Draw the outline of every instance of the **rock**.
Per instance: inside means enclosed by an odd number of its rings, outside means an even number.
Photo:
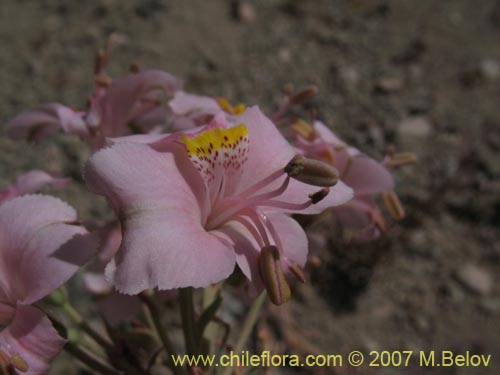
[[[242,2],[238,7],[238,18],[243,22],[248,23],[252,23],[256,21],[257,17],[257,15],[255,9],[253,5],[247,2]]]
[[[485,295],[489,294],[492,290],[493,286],[493,280],[490,274],[484,269],[476,265],[470,264],[461,268],[457,271],[455,275],[457,279],[464,287],[470,291],[481,295]]]
[[[485,59],[480,62],[480,64],[479,68],[481,73],[486,79],[491,80],[496,80],[500,78],[500,63],[497,61],[493,59]]]
[[[403,120],[399,125],[399,133],[402,137],[415,138],[425,138],[429,136],[432,131],[432,127],[429,121],[426,117],[420,116],[415,117],[409,117]]]
[[[402,80],[398,78],[388,77],[383,77],[378,80],[375,85],[375,91],[387,94],[396,92],[400,91],[403,87],[404,85]]]
[[[499,313],[500,313],[500,300],[496,298],[488,298],[490,297],[482,299],[479,305],[482,311],[489,315],[495,315]]]

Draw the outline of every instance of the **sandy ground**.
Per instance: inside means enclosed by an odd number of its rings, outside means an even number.
[[[498,1],[368,0],[265,0],[245,2],[215,0],[163,1],[159,0],[125,1],[112,0],[76,2],[49,0],[32,1],[2,0],[0,4],[0,121],[2,125],[17,112],[51,100],[82,108],[90,89],[94,53],[112,31],[123,35],[127,42],[113,54],[111,74],[124,74],[132,61],[143,67],[159,67],[183,78],[186,88],[194,92],[224,96],[234,101],[260,105],[271,114],[283,83],[292,82],[299,86],[314,84],[320,88],[320,96],[312,103],[320,108],[320,117],[348,141],[378,159],[389,145],[418,154],[419,164],[397,172],[398,192],[408,213],[406,220],[392,226],[387,237],[366,245],[345,244],[331,228],[328,216],[309,230],[328,234],[328,240],[319,253],[324,262],[314,267],[310,283],[296,291],[297,298],[286,309],[290,323],[299,337],[297,346],[312,343],[321,353],[345,353],[351,350],[451,350],[493,355],[489,368],[462,367],[423,369],[418,367],[386,369],[323,369],[321,373],[388,374],[498,374],[500,370],[500,235],[498,229],[500,218],[500,7]],[[38,167],[57,169],[81,181],[79,169],[87,157],[76,141],[62,137],[35,147],[0,138],[0,184],[4,185],[22,171]],[[88,197],[78,180],[62,196],[80,208],[84,218],[103,216],[103,208],[90,207]],[[277,316],[271,313],[267,319],[274,325]],[[309,373],[302,370],[282,370],[291,373]],[[256,14],[244,10],[249,5]]]

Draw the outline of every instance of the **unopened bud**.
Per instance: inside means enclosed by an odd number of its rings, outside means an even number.
[[[415,154],[410,152],[404,152],[400,153],[397,153],[391,156],[386,163],[388,166],[393,167],[399,167],[404,165],[411,164],[415,163],[417,160],[417,158]]]
[[[260,251],[259,262],[259,267],[261,276],[268,294],[273,304],[280,305],[288,301],[291,297],[291,292],[290,287],[286,279],[281,263],[279,252],[276,246],[266,246]]]
[[[330,165],[318,160],[309,159],[298,153],[287,165],[285,168],[285,172],[291,177],[301,182],[311,185],[324,187],[327,186],[333,186],[338,182],[339,174],[336,168]]]
[[[330,190],[329,188],[324,188],[312,194],[309,194],[309,198],[310,198],[312,204],[316,204],[322,200],[329,194]]]
[[[315,134],[315,130],[310,124],[305,121],[301,119],[296,119],[291,125],[292,130],[297,134],[303,138],[310,141],[314,140],[316,135]]]
[[[390,191],[392,192],[385,193],[383,196],[384,203],[387,210],[390,216],[395,220],[400,220],[404,218],[405,216],[405,212],[403,207],[399,199],[394,191]]]
[[[16,354],[10,358],[11,362],[11,363],[14,367],[16,369],[21,372],[27,372],[29,369],[29,367],[25,360],[18,354]]]
[[[311,100],[317,95],[319,91],[317,87],[315,86],[310,86],[305,88],[298,92],[290,98],[290,105],[294,106],[295,105],[300,105],[307,102]]]

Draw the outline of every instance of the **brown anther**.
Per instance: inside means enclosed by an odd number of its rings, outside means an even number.
[[[305,283],[305,277],[303,272],[301,268],[296,264],[292,262],[291,261],[288,265],[290,271],[301,283]]]
[[[13,365],[15,369],[19,370],[21,372],[27,372],[29,369],[29,367],[25,360],[18,354],[15,354],[15,355],[11,357],[11,364]]]
[[[286,279],[282,266],[279,252],[276,246],[265,246],[261,251],[259,257],[259,270],[267,292],[272,303],[276,305],[280,305],[288,301],[291,297],[291,290],[287,280]]]
[[[94,79],[95,84],[99,86],[106,87],[107,87],[112,83],[112,79],[108,76],[105,74],[97,74]]]
[[[307,140],[312,141],[314,140],[316,136],[314,128],[308,123],[305,121],[301,119],[296,119],[296,120],[292,122],[291,127],[294,132],[303,138]]]
[[[322,263],[322,261],[320,257],[316,255],[311,255],[309,259],[309,263],[315,267],[319,267]]]
[[[386,163],[389,167],[399,167],[404,165],[416,163],[417,162],[417,158],[415,154],[410,152],[404,152],[400,153],[396,153],[391,156]]]
[[[300,105],[307,102],[311,100],[318,94],[319,90],[316,86],[310,86],[303,89],[292,96],[290,98],[290,105],[294,106],[295,105]]]
[[[333,186],[338,182],[339,174],[336,168],[328,164],[318,160],[309,159],[298,153],[287,165],[284,171],[291,177],[301,182],[311,185],[325,187]]]
[[[293,84],[291,83],[286,83],[282,88],[282,93],[287,96],[289,96],[293,94],[294,90],[295,89]]]
[[[395,220],[400,220],[404,218],[405,216],[405,212],[403,207],[399,199],[394,191],[390,191],[392,192],[385,193],[383,196],[384,203],[387,210],[390,216]]]
[[[384,218],[381,213],[379,209],[376,209],[374,213],[373,214],[373,221],[376,227],[383,233],[387,232],[387,226]]]
[[[138,73],[140,70],[140,68],[138,64],[136,63],[132,63],[129,68],[129,71],[132,73]]]
[[[310,198],[312,204],[316,204],[322,200],[329,194],[330,190],[329,188],[324,188],[312,194],[309,194],[309,198]]]

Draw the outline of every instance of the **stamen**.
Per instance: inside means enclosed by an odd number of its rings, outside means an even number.
[[[271,200],[255,202],[255,206],[261,206],[279,208],[287,210],[296,211],[300,211],[306,209],[312,205],[317,203],[326,197],[330,190],[328,188],[324,188],[315,193],[309,195],[310,199],[309,201],[302,203],[294,203],[279,201]]]
[[[314,140],[316,136],[314,128],[308,123],[305,121],[301,119],[296,119],[291,125],[292,130],[301,137],[309,141],[313,141]]]
[[[290,177],[287,176],[280,187],[272,191],[255,196],[249,199],[243,199],[239,196],[234,199],[229,199],[221,204],[220,206],[215,208],[212,212],[212,220],[209,219],[207,226],[208,229],[215,228],[223,223],[246,208],[258,206],[260,202],[265,202],[272,198],[283,194],[289,185]],[[235,204],[235,200],[236,198],[239,203]]]
[[[405,212],[403,207],[399,199],[394,191],[390,191],[389,193],[385,193],[383,196],[384,203],[387,210],[390,216],[395,220],[400,220],[404,218],[405,216]]]
[[[280,305],[288,301],[291,297],[291,290],[284,273],[281,262],[279,252],[276,246],[267,246],[261,249],[259,260],[259,268],[261,276],[271,301],[276,305]]]
[[[298,153],[287,165],[285,168],[285,172],[291,177],[299,181],[310,185],[319,186],[333,186],[338,182],[339,174],[336,168],[328,164],[318,160],[309,159]]]
[[[410,152],[404,152],[400,153],[397,153],[386,158],[384,162],[387,166],[396,168],[397,167],[403,166],[408,164],[412,164],[417,162],[417,158],[415,154]]]
[[[255,227],[248,219],[243,216],[236,216],[233,220],[238,222],[240,223],[247,229],[257,242],[259,247],[263,247],[267,245],[265,245],[262,237],[255,228]]]
[[[29,367],[25,360],[18,354],[16,354],[11,357],[11,362],[15,369],[16,369],[22,372],[27,372],[29,369]]]
[[[288,267],[290,271],[301,283],[305,283],[305,278],[304,274],[298,265],[293,262],[289,261],[287,261]]]
[[[310,86],[303,89],[294,95],[290,97],[290,105],[293,106],[300,105],[307,102],[311,100],[318,94],[319,90],[316,86]]]

